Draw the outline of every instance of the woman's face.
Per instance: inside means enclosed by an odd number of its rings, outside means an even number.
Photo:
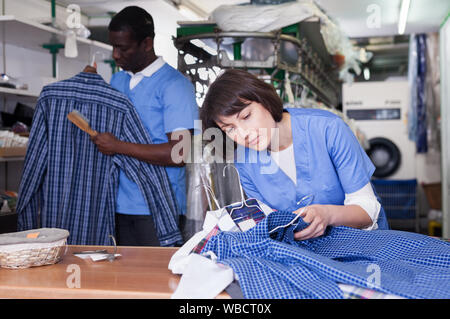
[[[276,127],[276,123],[271,113],[259,103],[255,102],[252,102],[238,113],[230,116],[219,116],[219,121],[216,122],[219,127],[225,132],[230,139],[243,146],[259,151],[267,149],[271,144]]]

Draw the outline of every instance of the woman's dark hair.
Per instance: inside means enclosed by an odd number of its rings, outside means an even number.
[[[128,6],[113,16],[108,27],[108,31],[130,31],[133,35],[134,39],[139,43],[143,41],[145,38],[149,37],[153,39],[155,35],[154,28],[154,24],[152,16],[145,10],[137,6]]]
[[[256,77],[256,76],[244,70],[228,69],[217,78],[210,86],[206,95],[200,111],[200,118],[202,121],[204,129],[212,127],[218,127],[216,122],[220,116],[228,116],[236,114],[253,102],[259,103],[269,111],[276,122],[280,122],[282,118],[283,108],[283,104],[273,86]]]

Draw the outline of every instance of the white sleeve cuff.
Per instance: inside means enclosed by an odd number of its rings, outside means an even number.
[[[364,187],[357,191],[349,194],[345,194],[344,205],[357,205],[364,209],[371,219],[372,224],[362,230],[374,230],[378,228],[377,221],[379,213],[381,208],[381,204],[378,201],[373,191],[372,187],[370,183],[367,183]]]

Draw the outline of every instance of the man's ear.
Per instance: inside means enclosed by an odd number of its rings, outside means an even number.
[[[145,51],[148,52],[153,50],[153,38],[149,37],[146,37],[143,41]]]

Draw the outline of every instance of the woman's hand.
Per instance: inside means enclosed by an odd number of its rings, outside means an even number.
[[[305,222],[311,224],[304,229],[294,234],[294,238],[297,240],[304,240],[317,237],[323,235],[327,226],[331,224],[331,218],[330,207],[327,205],[312,205],[297,210],[293,212],[299,215],[301,211],[301,216]],[[304,209],[302,213],[302,209]]]
[[[91,137],[91,139],[93,142],[97,147],[100,152],[106,155],[113,155],[117,153],[118,153],[118,148],[120,144],[120,140],[117,139],[113,134],[109,133],[99,133],[95,136]]]

